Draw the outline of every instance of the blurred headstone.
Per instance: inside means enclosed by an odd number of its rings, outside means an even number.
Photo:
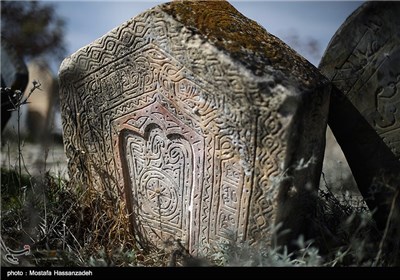
[[[21,95],[23,93],[27,85],[28,81],[28,71],[26,65],[21,57],[14,51],[11,43],[7,39],[3,38],[1,40],[1,110],[1,132],[4,128],[11,116],[11,111],[15,109],[15,106],[17,102],[17,99],[15,95],[15,91],[20,91]]]
[[[27,117],[26,119],[28,132],[31,139],[36,142],[48,142],[51,137],[51,132],[54,125],[55,111],[55,103],[58,97],[57,86],[57,82],[47,63],[42,59],[36,59],[29,62],[27,66],[29,73],[29,83],[30,85],[35,81],[40,84],[40,90],[38,90],[29,96],[27,107],[28,107]],[[28,86],[24,96],[28,96],[30,89]]]
[[[132,230],[141,242],[159,245],[170,239],[180,239],[191,253],[204,252],[217,240],[232,238],[254,242],[271,236],[273,225],[282,224],[281,229],[291,229],[291,233],[280,237],[283,244],[303,233],[306,239],[311,233],[324,150],[329,96],[328,80],[321,75],[318,70],[255,22],[245,17],[225,1],[177,1],[154,7],[128,21],[64,60],[59,71],[64,138],[72,184],[96,186],[101,191],[117,191],[125,200],[131,219]]]
[[[374,211],[374,216],[379,228],[384,229],[387,225],[387,220],[391,211],[395,213],[394,217],[399,214],[400,204],[398,196],[400,179],[400,68],[400,3],[393,1],[368,1],[351,14],[338,30],[330,42],[319,66],[321,72],[329,78],[335,86],[331,96],[329,119],[329,125],[333,132],[345,155],[354,176],[356,182],[370,209]]]

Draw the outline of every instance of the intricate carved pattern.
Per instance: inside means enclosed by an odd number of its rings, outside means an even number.
[[[400,77],[400,36],[399,32],[400,22],[397,16],[400,11],[400,4],[393,2],[365,5],[352,15],[339,31],[343,35],[334,37],[329,47],[329,51],[322,60],[320,68],[347,97],[390,148],[396,157],[400,159],[400,139],[399,135],[400,127],[400,113],[398,109],[400,105],[400,93],[398,93]],[[351,40],[344,40],[342,36],[352,36]],[[333,60],[336,65],[332,66]],[[344,41],[348,42],[345,46]],[[340,52],[336,51],[342,48]]]
[[[286,88],[276,83],[274,76],[256,77],[230,57],[165,13],[160,6],[138,16],[73,55],[63,63],[61,68],[62,106],[66,149],[70,162],[71,177],[80,182],[92,182],[109,190],[118,190],[121,195],[125,196],[133,222],[153,243],[157,244],[170,237],[182,239],[192,252],[205,252],[213,241],[224,238],[234,231],[239,239],[253,239],[273,222],[276,193],[270,190],[277,187],[270,184],[270,177],[282,173],[287,167],[284,162],[287,146],[287,129],[296,108],[281,118],[281,106],[287,97],[281,91],[289,92]],[[316,121],[312,128],[323,127],[325,123],[323,117]],[[319,117],[327,113],[317,108]],[[282,80],[281,72],[277,79]]]
[[[400,181],[400,111],[400,95],[398,91],[400,84],[400,16],[400,3],[388,1],[368,1],[359,7],[346,21],[337,32],[333,38],[321,62],[321,71],[329,78],[338,89],[331,99],[329,124],[345,155],[361,193],[373,214],[378,228],[387,230],[388,218],[395,217],[399,209],[390,205],[387,201],[392,201]],[[399,224],[397,220],[390,223]]]
[[[172,115],[157,101],[139,110],[135,110],[114,121],[113,125],[117,130],[118,140],[115,140],[116,148],[123,153],[117,154],[121,162],[121,178],[125,176],[130,179],[129,185],[132,189],[136,210],[134,214],[139,223],[143,225],[149,235],[156,234],[161,241],[168,237],[166,233],[171,237],[179,237],[185,240],[188,232],[191,218],[190,212],[192,207],[190,198],[200,191],[199,181],[194,176],[200,177],[202,173],[201,166],[203,159],[204,142],[203,138]]]

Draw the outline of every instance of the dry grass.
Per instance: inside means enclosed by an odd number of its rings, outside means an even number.
[[[299,249],[290,253],[284,248],[277,246],[253,246],[247,242],[239,243],[234,241],[222,242],[201,260],[193,257],[183,250],[176,249],[173,244],[167,244],[162,248],[143,251],[127,227],[128,221],[123,202],[90,187],[81,187],[71,186],[63,178],[54,177],[47,173],[43,178],[35,178],[25,174],[19,181],[17,172],[2,169],[2,225],[1,232],[4,243],[11,248],[21,248],[26,244],[31,245],[31,255],[21,257],[20,266],[144,266],[148,267],[161,266],[207,265],[222,266],[397,266],[396,259],[387,249],[382,243],[382,239],[375,227],[369,211],[363,207],[356,207],[344,201],[340,202],[329,190],[321,190],[318,206],[318,215],[316,222],[320,231],[316,240],[297,240]],[[3,258],[2,266],[10,266]],[[20,180],[23,186],[22,190],[18,189]]]

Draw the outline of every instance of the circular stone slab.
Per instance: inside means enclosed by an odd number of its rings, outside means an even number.
[[[398,186],[400,148],[400,2],[392,2],[366,2],[348,17],[332,38],[323,57],[319,66],[321,72],[331,80],[335,86],[331,96],[330,113],[328,123],[332,130],[348,161],[359,188],[371,210],[378,208],[375,216],[378,223],[384,226],[389,210],[387,198],[394,194],[382,185],[388,184]]]

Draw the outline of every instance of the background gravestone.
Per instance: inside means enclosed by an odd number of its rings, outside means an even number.
[[[33,141],[43,143],[48,142],[51,137],[51,131],[54,124],[54,118],[56,101],[58,94],[57,83],[49,67],[45,61],[41,59],[36,59],[29,62],[27,66],[29,73],[29,84],[33,84],[33,81],[38,81],[40,84],[40,92],[32,94],[29,98],[27,117],[26,119],[28,132]],[[31,89],[27,89],[24,93],[26,97]]]
[[[107,193],[118,192],[126,202],[127,210],[130,214],[132,231],[143,244],[151,243],[158,245],[169,239],[180,239],[191,252],[203,252],[215,241],[226,238],[233,232],[238,240],[254,240],[271,236],[270,227],[275,223],[283,223],[283,229],[290,228],[292,232],[282,238],[295,238],[300,232],[308,236],[314,212],[323,156],[329,94],[328,82],[317,69],[256,23],[246,18],[225,1],[178,1],[155,7],[137,16],[64,60],[59,71],[62,115],[66,153],[68,158],[71,183],[77,185],[91,185]]]
[[[2,89],[1,94],[1,133],[11,116],[11,110],[16,109],[15,104],[17,103],[17,99],[13,95],[15,90],[19,90],[22,94],[27,86],[28,80],[28,71],[26,65],[21,57],[18,56],[13,49],[12,45],[3,37],[1,40],[1,85]],[[12,90],[8,92],[4,90],[6,87]]]
[[[385,228],[387,219],[392,208],[395,209],[393,217],[398,220],[400,203],[398,198],[400,178],[400,67],[400,2],[367,2],[361,6],[347,19],[333,37],[321,61],[319,68],[335,85],[331,98],[329,118],[328,122],[347,159],[358,186],[370,209],[376,211],[374,215],[380,229]]]

